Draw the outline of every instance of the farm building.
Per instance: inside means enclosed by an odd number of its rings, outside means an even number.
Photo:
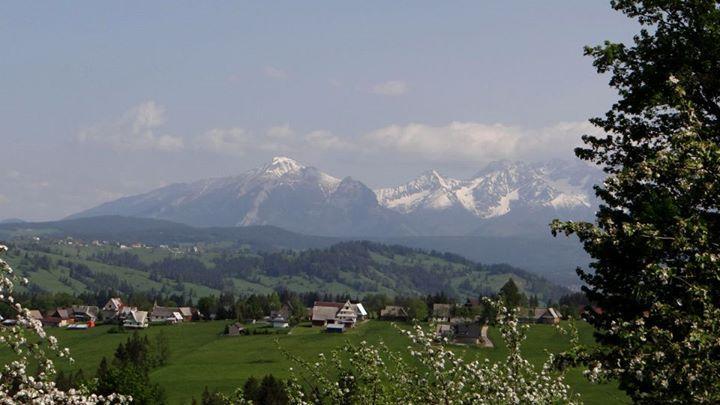
[[[246,332],[244,325],[238,322],[235,323],[227,326],[226,336],[238,336],[242,334],[245,334]]]

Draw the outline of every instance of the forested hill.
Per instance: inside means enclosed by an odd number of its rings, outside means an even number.
[[[195,297],[232,289],[236,294],[265,293],[280,288],[301,292],[317,291],[361,297],[368,294],[409,295],[443,292],[460,299],[496,292],[511,276],[527,294],[536,294],[541,298],[557,298],[569,291],[528,272],[506,265],[486,265],[475,263],[456,255],[363,241],[343,242],[327,248],[298,251],[287,250],[267,252],[207,246],[200,250],[153,247],[121,248],[115,246],[69,245],[56,242],[19,240],[12,245],[9,258],[19,271],[29,278],[33,289],[64,292],[76,294],[110,288],[127,294],[143,291],[165,294],[182,294]]]

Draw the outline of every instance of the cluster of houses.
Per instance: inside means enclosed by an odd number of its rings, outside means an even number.
[[[152,324],[176,324],[201,318],[201,314],[193,307],[165,307],[155,304],[151,311],[140,311],[137,307],[126,305],[121,298],[110,298],[102,308],[88,305],[79,305],[67,307],[58,307],[47,312],[43,315],[40,310],[29,310],[30,317],[41,321],[44,327],[64,327],[68,329],[86,329],[94,327],[100,319],[105,323],[115,323],[131,329],[143,329],[148,327]],[[7,319],[2,322],[7,325],[14,323],[13,319]]]
[[[190,307],[170,307],[160,306],[155,303],[151,311],[141,311],[134,307],[125,305],[120,298],[111,298],[103,308],[103,314],[106,321],[114,321],[121,322],[123,327],[133,329],[141,329],[146,328],[151,324],[175,324],[192,321],[194,319],[198,319],[202,316],[197,309]]]
[[[61,239],[54,240],[54,244],[77,247],[86,247],[90,246],[97,247],[109,246],[118,248],[122,250],[141,249],[154,249],[156,246],[140,242],[123,243],[104,240],[98,240],[86,241],[67,236]],[[156,247],[177,255],[188,253],[198,254],[203,252],[203,247],[200,245],[195,245],[174,247],[162,244]],[[30,239],[35,242],[38,242],[42,239],[38,236],[32,236]]]
[[[434,303],[432,309],[429,320],[435,323],[436,327],[435,332],[437,338],[446,338],[455,343],[462,344],[477,344],[491,347],[492,343],[483,333],[484,319],[478,315],[471,317],[453,316],[454,304]],[[556,324],[561,321],[561,313],[556,308],[530,308],[521,311],[519,321],[525,323]],[[411,320],[406,307],[395,305],[388,305],[380,311],[380,318],[386,320],[395,320],[406,321]],[[472,310],[471,312],[478,313],[481,306],[480,300],[468,299],[463,306]]]

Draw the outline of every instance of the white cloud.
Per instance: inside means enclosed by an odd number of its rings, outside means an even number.
[[[350,151],[358,149],[356,148],[358,147],[348,140],[346,140],[339,136],[335,135],[328,131],[322,130],[309,132],[304,138],[306,144],[305,146],[314,150],[320,149],[323,150],[346,150]]]
[[[288,73],[283,70],[279,68],[271,66],[266,66],[263,70],[263,72],[266,77],[278,80],[284,80],[288,78]]]
[[[5,204],[9,202],[10,201],[9,198],[2,194],[0,194],[0,204]]]
[[[141,150],[151,149],[168,151],[179,150],[185,146],[182,138],[164,134],[156,134],[157,129],[165,124],[165,108],[152,101],[146,101],[128,110],[119,118],[111,122],[98,124],[84,129],[78,134],[78,141],[83,142],[92,142],[107,145],[119,150],[126,150],[130,149]]]
[[[413,156],[419,159],[434,161],[453,160],[474,160],[481,156],[496,156],[501,159],[509,156],[516,149],[521,133],[519,129],[499,124],[491,125],[476,123],[453,122],[444,126],[432,126],[414,123],[402,126],[396,125],[385,127],[364,135],[361,140],[368,148],[376,152],[384,151]]]
[[[338,159],[362,156],[363,160],[381,165],[391,162],[407,162],[420,163],[425,162],[429,165],[482,165],[492,161],[502,159],[536,161],[554,158],[570,158],[574,147],[580,145],[580,135],[586,133],[599,133],[597,129],[585,122],[563,122],[543,128],[526,128],[501,124],[489,124],[474,122],[452,122],[445,125],[435,126],[418,123],[387,126],[355,137],[339,135],[326,130],[317,130],[299,134],[288,125],[274,126],[264,132],[254,133],[241,128],[225,128],[213,129],[196,138],[195,143],[196,147],[218,153],[242,156],[284,154],[301,159],[306,156],[320,157],[324,155]]]
[[[481,164],[500,159],[539,160],[560,157],[567,158],[571,156],[572,149],[580,144],[580,135],[587,133],[598,133],[597,129],[590,124],[583,122],[564,122],[548,127],[535,129],[499,124],[486,124],[474,122],[453,122],[442,126],[433,126],[415,123],[404,125],[393,125],[376,130],[362,136],[359,143],[369,154],[394,154],[400,157],[444,163],[476,163]]]
[[[233,127],[235,128],[220,128],[212,129],[208,131],[196,138],[195,143],[198,148],[225,154],[244,155],[251,151],[256,144],[254,140],[247,131],[242,128]]]
[[[294,137],[295,133],[287,123],[283,125],[275,126],[268,129],[267,134],[268,137],[276,139],[290,139]]]
[[[404,81],[394,80],[381,83],[375,85],[370,89],[372,93],[381,95],[392,96],[397,96],[405,94],[409,90],[409,86]]]

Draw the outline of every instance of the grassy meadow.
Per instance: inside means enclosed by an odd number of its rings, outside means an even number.
[[[319,328],[301,326],[293,327],[289,334],[252,335],[235,337],[221,336],[226,321],[199,322],[172,326],[154,326],[140,332],[152,337],[163,331],[168,339],[171,350],[171,358],[167,365],[152,371],[151,379],[165,388],[169,404],[186,404],[199,397],[206,386],[210,389],[229,393],[242,386],[247,378],[253,375],[259,377],[271,373],[281,378],[288,377],[291,364],[277,347],[276,338],[284,349],[302,358],[312,360],[319,352],[327,352],[342,345],[345,341],[358,342],[365,340],[372,343],[382,340],[392,349],[404,351],[409,342],[387,322],[373,320],[365,323],[343,335],[322,333]],[[94,375],[97,366],[103,356],[111,357],[117,345],[129,338],[129,333],[112,334],[107,332],[111,326],[100,326],[87,330],[74,330],[54,329],[50,332],[56,336],[62,345],[70,348],[75,364],[71,365],[58,361],[58,367],[67,371],[82,368],[86,376]],[[524,355],[535,364],[540,364],[545,357],[545,349],[556,353],[568,346],[568,338],[558,333],[551,325],[532,325],[524,346]],[[593,385],[586,381],[579,370],[571,370],[567,379],[587,404],[629,402],[626,396],[613,385]],[[502,346],[498,330],[490,329],[490,337],[498,347],[491,349],[456,345],[456,349],[466,359],[479,358],[502,359],[506,352]],[[579,324],[582,341],[591,342],[591,328],[585,324]],[[0,360],[4,363],[12,357],[6,352],[0,355]]]

